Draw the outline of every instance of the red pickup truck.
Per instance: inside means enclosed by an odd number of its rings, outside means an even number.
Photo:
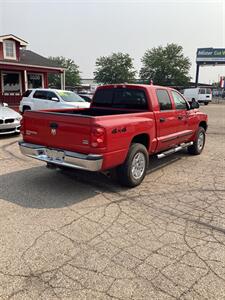
[[[141,183],[145,176],[149,161],[149,155],[157,154],[161,158],[178,151],[186,147],[191,154],[200,154],[204,148],[207,125],[207,115],[198,110],[199,106],[196,102],[189,104],[179,92],[167,87],[148,85],[117,84],[98,87],[95,93],[90,108],[84,109],[68,109],[44,111],[29,111],[25,112],[21,128],[23,139],[19,144],[22,153],[30,157],[46,162],[48,166],[52,166],[61,168],[68,167],[90,171],[103,171],[115,168],[122,185],[133,187]]]

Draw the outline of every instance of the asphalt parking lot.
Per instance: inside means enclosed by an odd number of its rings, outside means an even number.
[[[159,161],[154,158],[150,159],[150,166],[145,181],[138,187],[130,190],[121,187],[101,174],[91,174],[75,171],[65,171],[49,170],[41,163],[25,157],[19,153],[17,142],[21,137],[0,138],[0,299],[117,299],[225,299],[225,104],[212,104],[200,109],[209,114],[209,127],[205,149],[201,156],[190,156],[185,151]]]

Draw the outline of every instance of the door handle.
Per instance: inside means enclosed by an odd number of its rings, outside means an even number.
[[[183,118],[183,116],[179,115],[178,118],[180,120],[184,119]]]
[[[160,122],[165,122],[166,119],[164,118],[160,118]]]

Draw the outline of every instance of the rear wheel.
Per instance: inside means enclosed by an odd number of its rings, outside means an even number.
[[[196,138],[193,145],[188,147],[188,152],[193,155],[197,155],[201,154],[202,150],[203,151],[205,143],[205,129],[201,127],[200,126],[197,132],[196,137]]]
[[[208,102],[204,102],[204,105],[208,105],[210,103]]]
[[[137,143],[133,143],[130,148],[126,159],[123,165],[119,166],[117,169],[117,175],[121,184],[125,186],[132,187],[134,187],[140,184],[143,180],[146,174],[146,171],[148,166],[149,158],[147,150],[145,146],[141,144]]]

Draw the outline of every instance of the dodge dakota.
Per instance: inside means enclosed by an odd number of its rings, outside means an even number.
[[[19,142],[20,150],[25,155],[46,162],[48,166],[63,168],[68,167],[90,171],[105,171],[111,169],[115,169],[121,184],[131,187],[139,185],[145,177],[149,161],[149,155],[156,155],[161,158],[185,148],[192,154],[197,155],[201,153],[204,147],[207,127],[207,115],[199,111],[197,102],[189,103],[177,90],[167,87],[151,85],[115,84],[98,87],[92,100],[90,108],[82,109],[68,109],[37,111],[25,111],[21,129],[23,140]]]

